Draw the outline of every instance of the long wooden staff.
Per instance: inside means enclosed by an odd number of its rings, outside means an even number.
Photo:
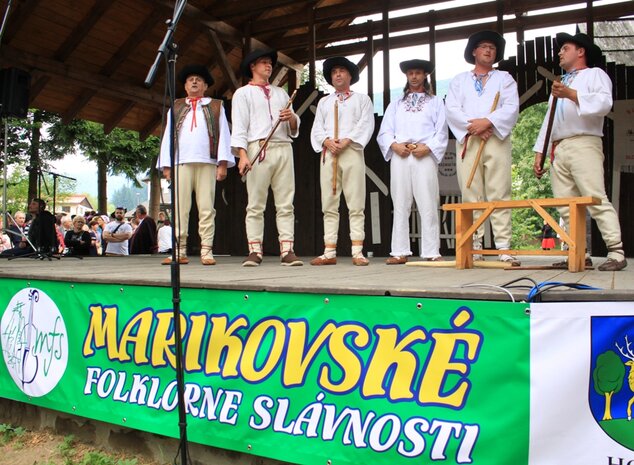
[[[333,161],[332,165],[333,169],[332,186],[332,195],[336,195],[337,185],[338,160],[336,155],[331,153],[333,157]],[[339,101],[335,100],[334,107],[334,138],[335,142],[339,143],[339,131],[338,106],[338,102]]]
[[[482,153],[487,141],[487,140],[482,139],[479,148],[477,152],[475,161],[472,167],[466,186],[468,188],[470,188],[472,182],[474,177],[481,158]],[[495,96],[490,112],[490,114],[494,112],[497,106],[500,96],[500,92],[498,91]]]
[[[558,98],[554,96],[553,97],[549,113],[549,117],[542,152],[542,157],[540,161],[539,166],[540,171],[543,170],[546,157],[550,141],[552,130],[553,125],[556,112],[556,109]],[[559,77],[557,77],[555,82],[561,81]]]
[[[278,118],[271,130],[255,155],[250,161],[251,168],[266,148],[271,138],[279,126],[281,122],[280,118]],[[297,94],[297,90],[295,90],[289,99],[284,109],[285,110],[290,108]],[[246,180],[246,176],[250,170],[247,169],[241,179],[244,183]]]

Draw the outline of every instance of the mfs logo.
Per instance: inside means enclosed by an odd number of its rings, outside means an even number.
[[[15,294],[8,304],[0,321],[0,343],[4,360],[11,377],[20,390],[32,398],[46,395],[58,384],[65,372],[68,360],[68,341],[66,327],[58,307],[47,294],[37,288],[25,288]]]
[[[605,433],[618,443],[630,450],[634,450],[634,421],[632,420],[634,404],[634,316],[610,316],[604,317],[592,316],[591,321],[591,368],[589,384],[589,402],[593,416]]]

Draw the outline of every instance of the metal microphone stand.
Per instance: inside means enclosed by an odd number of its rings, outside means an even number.
[[[175,87],[175,69],[177,45],[173,42],[173,38],[177,24],[187,4],[187,0],[177,0],[175,7],[173,18],[167,21],[168,28],[163,41],[159,48],[155,61],[149,71],[145,81],[146,87],[151,87],[155,80],[159,64],[164,59],[166,66],[166,81],[170,105],[170,119],[169,146],[170,158],[172,215],[175,221],[175,225],[172,229],[172,248],[171,273],[174,331],[176,355],[176,372],[179,422],[179,449],[181,460],[181,465],[187,465],[189,461],[189,456],[187,436],[187,419],[184,400],[185,394],[183,359],[183,353],[180,318],[180,291],[181,287],[180,280],[180,266],[176,234],[178,217],[176,196],[177,188],[177,178],[175,168],[175,117],[174,113]]]

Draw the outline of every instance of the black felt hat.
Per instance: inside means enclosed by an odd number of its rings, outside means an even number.
[[[431,74],[434,70],[434,66],[430,61],[417,59],[410,60],[404,61],[400,63],[400,68],[403,73],[407,73],[408,70],[415,69],[419,69],[425,71],[426,74]]]
[[[346,68],[349,72],[351,76],[351,84],[354,84],[359,81],[359,74],[360,74],[358,66],[346,58],[344,57],[339,56],[326,59],[323,64],[323,71],[324,77],[328,83],[328,84],[332,85],[332,78],[331,74],[334,67],[339,66]]]
[[[206,67],[202,65],[198,64],[188,64],[181,70],[178,76],[179,81],[184,85],[188,77],[192,75],[196,75],[201,77],[205,81],[208,86],[213,86],[214,82],[213,78]]]
[[[475,58],[473,55],[473,51],[481,42],[486,41],[495,44],[496,48],[496,52],[495,63],[496,63],[503,59],[506,41],[500,34],[494,31],[486,30],[472,34],[469,38],[464,54],[465,61],[471,64],[475,64]]]
[[[566,43],[573,43],[576,45],[585,49],[586,61],[586,65],[589,67],[594,67],[600,64],[601,61],[602,51],[599,46],[593,43],[592,39],[587,35],[583,33],[578,33],[573,36],[566,33],[558,33],[556,36],[556,42],[558,49]]]
[[[242,75],[252,79],[253,76],[250,68],[250,64],[254,62],[259,58],[264,57],[268,57],[272,60],[272,65],[275,66],[277,62],[277,51],[270,49],[256,49],[247,54],[243,60],[240,67]]]

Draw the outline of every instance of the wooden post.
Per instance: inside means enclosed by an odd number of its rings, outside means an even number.
[[[309,16],[308,39],[309,61],[309,83],[312,89],[316,89],[316,43],[315,20],[315,10],[313,6],[308,12]]]
[[[250,21],[246,23],[244,30],[244,40],[242,54],[243,59],[250,53],[251,49],[251,27],[252,23]],[[241,76],[243,86],[248,83],[248,78],[245,76]]]
[[[297,72],[294,70],[296,69],[288,68],[287,73],[288,91],[289,95],[293,93],[298,87],[298,79]]]
[[[501,35],[505,34],[504,33],[504,0],[498,0],[496,1],[497,11],[497,32]]]
[[[382,17],[383,27],[383,109],[386,110],[390,102],[390,44],[389,33],[390,29],[389,24],[389,9],[387,1],[384,8]]]
[[[436,62],[436,28],[435,30],[436,17],[435,10],[429,10],[429,38],[430,60],[435,66]],[[432,92],[436,95],[436,74],[437,73],[433,72],[430,77],[430,81]]]
[[[586,12],[587,26],[587,35],[592,39],[594,39],[594,30],[593,23],[594,25],[593,14],[593,0],[587,0]]]
[[[374,52],[373,29],[373,21],[368,19],[367,24],[368,33],[367,37],[366,56],[367,63],[368,81],[367,88],[370,99],[374,102],[374,97],[373,74],[374,69],[373,62]]]

